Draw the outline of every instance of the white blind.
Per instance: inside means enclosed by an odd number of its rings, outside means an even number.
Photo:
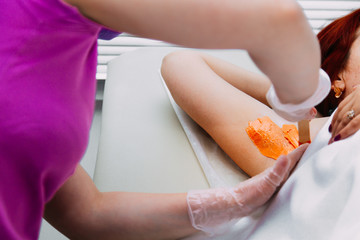
[[[343,16],[356,9],[360,8],[360,0],[320,0],[316,1],[310,0],[297,0],[302,7],[315,33],[319,32],[321,29],[333,20],[339,17]],[[170,44],[155,40],[140,38],[126,34],[122,34],[110,41],[98,40],[98,54],[97,79],[102,80],[106,79],[107,62],[125,52],[131,51],[143,47],[151,47],[155,46],[159,47],[166,46],[173,46]]]
[[[132,51],[139,48],[146,47],[152,47],[157,46],[155,47],[168,46],[173,46],[172,44],[166,43],[161,41],[143,38],[137,37],[126,33],[122,33],[122,34],[115,38],[109,41],[103,40],[98,40],[98,58],[97,73],[96,78],[99,80],[106,79],[107,63],[112,59],[126,52]]]

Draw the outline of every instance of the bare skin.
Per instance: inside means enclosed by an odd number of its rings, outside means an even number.
[[[56,194],[54,198],[47,204],[45,209],[44,218],[54,226],[61,232],[71,239],[174,239],[186,236],[198,231],[192,227],[188,217],[186,199],[186,193],[166,194],[137,193],[123,192],[99,192],[95,185],[83,168],[79,165],[75,172]]]

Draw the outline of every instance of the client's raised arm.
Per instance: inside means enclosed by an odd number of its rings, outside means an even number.
[[[248,122],[263,116],[270,116],[273,120],[280,119],[266,104],[265,94],[270,86],[270,81],[265,76],[247,71],[239,67],[222,60],[213,57],[206,54],[192,51],[179,51],[170,54],[164,58],[162,66],[162,75],[174,99],[181,108],[208,133],[239,167],[251,176],[258,174],[274,164],[274,160],[261,154],[248,136],[245,130],[248,126]]]

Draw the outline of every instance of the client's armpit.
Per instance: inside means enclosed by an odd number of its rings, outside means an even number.
[[[269,117],[265,116],[254,121],[250,121],[246,131],[250,138],[257,147],[261,153],[265,156],[272,158],[276,160],[280,155],[286,155],[299,146],[299,136],[298,131],[295,125],[283,125],[281,128],[272,121]]]

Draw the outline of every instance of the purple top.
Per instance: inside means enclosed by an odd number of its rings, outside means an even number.
[[[45,204],[73,172],[86,150],[90,126],[92,121],[95,98],[97,54],[97,37],[102,26],[89,20],[81,15],[77,9],[59,0],[2,0],[0,4],[1,13],[0,18],[0,86],[0,239],[37,239]]]

